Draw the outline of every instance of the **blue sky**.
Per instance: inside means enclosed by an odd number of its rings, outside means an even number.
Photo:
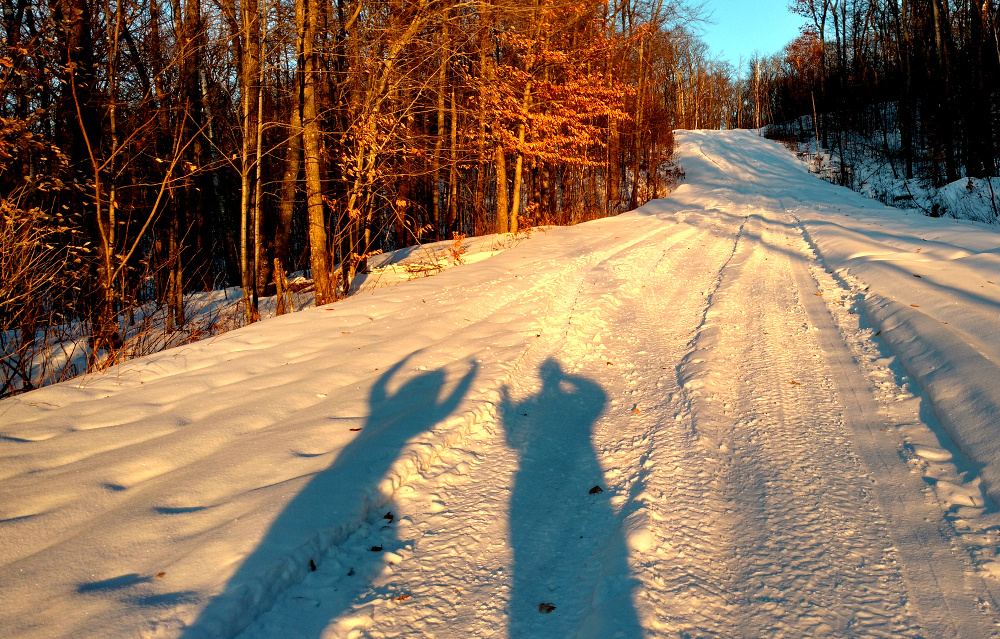
[[[710,22],[702,23],[703,38],[710,47],[713,55],[729,61],[736,67],[741,55],[745,61],[756,51],[768,55],[779,51],[799,33],[799,28],[806,20],[788,10],[789,0],[706,0],[705,15],[711,14]]]

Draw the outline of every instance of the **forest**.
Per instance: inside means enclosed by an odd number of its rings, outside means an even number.
[[[764,120],[779,125],[778,137],[816,138],[820,147],[830,149],[839,160],[835,180],[843,185],[857,187],[854,158],[876,158],[903,181],[916,179],[934,189],[963,178],[983,178],[1000,175],[1000,142],[998,126],[1000,99],[1000,12],[994,0],[792,0],[790,8],[807,20],[801,34],[780,53],[756,62],[764,93]],[[803,116],[816,116],[814,130],[804,124]]]

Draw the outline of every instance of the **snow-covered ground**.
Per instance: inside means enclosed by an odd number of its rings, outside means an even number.
[[[1000,437],[1000,235],[985,225],[908,214],[818,180],[784,147],[746,132],[679,132],[677,155],[688,181],[670,196],[618,217],[534,234],[497,255],[413,281],[369,288],[342,302],[268,320],[207,340],[127,363],[109,372],[0,401],[0,636],[5,637],[563,637],[986,637],[999,635]]]
[[[167,307],[155,302],[142,303],[119,316],[119,334],[123,336],[123,344],[115,355],[98,357],[97,370],[103,370],[120,362],[216,336],[245,325],[242,289],[237,286],[205,292],[187,293],[184,297],[184,324],[178,329],[168,330]],[[463,237],[417,245],[369,258],[367,269],[352,280],[351,295],[440,273],[447,269],[488,259],[518,244],[544,228],[530,228],[520,233],[467,238]],[[83,375],[88,369],[88,360],[91,356],[88,324],[74,323],[39,328],[36,334],[35,347],[25,352],[20,349],[20,332],[15,330],[0,335],[0,398],[6,397],[5,385],[9,383],[11,394],[20,393],[26,385],[13,371],[21,371],[23,358],[28,360],[23,367],[34,389]],[[315,303],[312,284],[300,271],[291,278],[286,300],[289,307],[297,311],[313,307]],[[259,299],[257,312],[261,319],[277,316],[277,297],[273,295]]]
[[[770,125],[764,129],[766,135],[785,140],[810,167],[813,172],[836,184],[843,183],[863,194],[891,206],[932,217],[944,217],[1000,224],[1000,177],[982,178],[964,177],[938,186],[931,175],[934,170],[943,171],[936,163],[918,157],[914,163],[914,178],[906,179],[898,134],[870,137],[855,131],[846,131],[842,164],[839,152],[824,147],[817,158],[817,144],[811,115],[776,126]],[[894,107],[888,106],[889,112],[877,116],[887,120],[886,125],[895,128]],[[828,144],[835,146],[832,136]]]

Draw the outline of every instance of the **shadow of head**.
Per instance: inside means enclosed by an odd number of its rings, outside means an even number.
[[[541,387],[538,393],[518,403],[513,401],[506,386],[501,389],[501,416],[509,445],[523,450],[537,442],[557,438],[559,447],[564,449],[575,443],[588,448],[591,429],[607,403],[607,396],[599,384],[587,378],[566,372],[557,360],[548,357],[539,368]]]

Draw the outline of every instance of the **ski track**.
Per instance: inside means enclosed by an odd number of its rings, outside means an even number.
[[[545,522],[532,522],[538,539],[529,545],[538,578],[525,598],[512,572],[528,569],[514,559],[519,547],[515,509],[517,472],[528,463],[504,435],[504,412],[397,492],[386,509],[397,523],[374,516],[338,558],[283,595],[273,612],[262,616],[243,636],[372,637],[823,637],[996,636],[996,616],[984,591],[956,608],[954,595],[922,582],[922,569],[901,569],[900,544],[910,564],[929,561],[930,571],[973,572],[942,530],[917,548],[893,536],[902,514],[883,515],[876,480],[865,464],[874,456],[849,425],[818,334],[835,325],[814,277],[823,272],[793,217],[756,207],[722,210],[723,202],[711,217],[680,212],[660,230],[587,263],[565,296],[552,302],[538,339],[505,378],[513,405],[545,411],[532,401],[546,383],[536,372],[555,360],[568,378],[597,382],[608,398],[590,438],[603,477],[568,474],[557,488],[539,484]],[[907,395],[897,387],[879,392],[848,353],[856,384],[885,424],[888,403]],[[927,515],[942,512],[914,477],[912,490]],[[887,466],[912,474],[904,459],[892,453]],[[592,482],[603,487],[606,498],[585,495]],[[536,602],[556,605],[550,615],[534,610]],[[368,563],[368,581],[360,580],[356,563]],[[383,554],[364,551],[382,544]],[[940,598],[947,611],[934,610]]]

